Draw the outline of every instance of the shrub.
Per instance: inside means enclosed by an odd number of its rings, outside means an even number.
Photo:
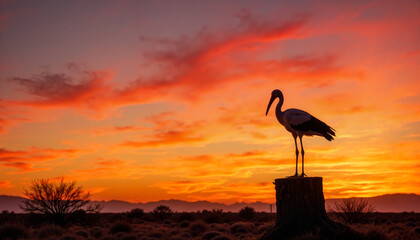
[[[415,227],[415,224],[412,222],[407,222],[406,221],[405,226],[411,227]]]
[[[69,235],[66,235],[62,237],[61,236],[60,240],[77,240],[77,238],[73,236]]]
[[[244,219],[249,220],[253,218],[254,217],[256,213],[254,208],[246,206],[247,207],[242,208],[239,212],[239,216]]]
[[[114,240],[116,239],[112,236],[105,236],[101,239],[104,240]]]
[[[13,239],[28,238],[29,236],[29,234],[25,227],[17,224],[12,224],[8,223],[10,224],[5,224],[1,226],[0,227],[0,239]]]
[[[364,239],[367,240],[386,240],[388,239],[384,233],[378,230],[374,229],[369,229],[364,235]]]
[[[82,230],[79,230],[75,232],[75,235],[80,236],[87,238],[89,235],[86,231]]]
[[[90,229],[90,235],[95,238],[99,238],[101,237],[103,233],[101,228],[97,227],[93,227],[95,228]]]
[[[163,205],[158,205],[152,212],[152,214],[157,218],[161,220],[167,218],[172,215],[172,211],[169,206]]]
[[[181,234],[180,237],[186,239],[191,239],[192,238],[190,234],[187,232],[185,232]]]
[[[249,225],[242,223],[237,223],[233,224],[230,228],[230,230],[232,234],[247,233],[251,232],[251,229]]]
[[[132,228],[131,225],[125,222],[116,222],[118,223],[114,223],[109,232],[112,234],[121,233],[119,232],[126,233],[132,232]]]
[[[38,232],[38,238],[45,239],[43,238],[59,237],[63,235],[64,231],[65,230],[61,227],[56,225],[45,225],[41,227]]]
[[[330,210],[336,213],[344,222],[349,223],[353,223],[362,222],[368,220],[371,215],[376,209],[366,200],[361,198],[347,198],[340,201],[335,202],[333,206]]]
[[[202,239],[205,240],[212,240],[214,238],[221,235],[220,234],[219,232],[211,231],[212,232],[207,232],[203,235]]]
[[[116,239],[112,236],[105,236],[101,239],[104,240],[114,240]]]
[[[180,227],[182,228],[186,228],[190,226],[190,222],[188,221],[184,221],[180,223]]]
[[[410,232],[412,234],[420,234],[420,227],[415,227],[411,229]]]
[[[151,233],[147,236],[156,238],[160,239],[164,237],[164,235],[162,233],[158,232],[155,232]]]
[[[200,221],[192,223],[190,227],[189,228],[189,232],[194,236],[198,236],[204,233],[208,228],[208,226],[202,222]]]
[[[25,199],[20,206],[25,212],[44,214],[50,216],[53,221],[57,224],[63,225],[68,218],[83,207],[88,206],[86,211],[95,212],[100,211],[103,207],[99,204],[95,205],[88,205],[90,201],[90,192],[85,192],[81,186],[77,186],[75,181],[71,182],[65,182],[63,177],[57,180],[49,179],[34,180],[29,188],[24,190]]]
[[[178,222],[189,221],[194,221],[195,219],[194,215],[190,213],[186,212],[182,212],[179,216],[177,220]]]
[[[230,238],[226,236],[225,236],[221,235],[223,236],[218,236],[211,240],[230,240]]]
[[[17,216],[16,215],[12,210],[12,212],[6,211],[8,210],[3,210],[1,214],[0,215],[0,224],[5,224],[16,221]]]
[[[137,237],[133,235],[127,235],[129,236],[125,236],[121,239],[124,240],[137,240]]]
[[[223,209],[213,209],[211,212],[206,214],[205,221],[207,223],[218,223],[222,222],[223,216]]]
[[[135,208],[131,210],[128,214],[128,218],[140,218],[144,216],[144,210],[140,208]]]

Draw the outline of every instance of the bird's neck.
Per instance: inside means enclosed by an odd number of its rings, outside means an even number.
[[[276,107],[276,113],[280,114],[281,112],[282,114],[282,110],[281,110],[283,103],[283,97],[282,99],[280,96],[279,101]]]

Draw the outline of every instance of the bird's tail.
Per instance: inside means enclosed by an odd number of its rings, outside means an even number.
[[[331,128],[330,126],[326,125],[328,128],[324,133],[323,131],[323,136],[329,141],[334,140],[333,135],[334,137],[336,136],[335,133],[335,129]]]

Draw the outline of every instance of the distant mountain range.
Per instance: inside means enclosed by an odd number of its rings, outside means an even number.
[[[217,203],[206,201],[201,201],[191,202],[179,200],[163,200],[154,202],[142,203],[132,203],[124,201],[114,200],[109,201],[94,201],[91,203],[99,203],[103,204],[104,208],[101,212],[124,212],[129,211],[134,208],[140,208],[147,212],[152,211],[157,205],[167,205],[173,210],[179,212],[193,212],[201,210],[223,209],[224,212],[237,212],[242,208],[246,206],[252,207],[257,211],[261,211],[270,212],[270,203],[257,202],[251,203],[239,203],[229,204]],[[412,212],[410,211],[420,212],[420,195],[412,194],[389,194],[375,197],[363,198],[367,200],[373,205],[378,212]],[[0,195],[0,211],[6,210],[15,212],[16,213],[21,213],[22,211],[19,207],[19,205],[24,198],[15,196]],[[335,201],[339,201],[342,199],[326,199],[326,209],[333,205]],[[275,203],[272,203],[273,211],[275,213]]]

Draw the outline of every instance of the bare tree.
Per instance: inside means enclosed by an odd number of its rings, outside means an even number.
[[[373,205],[370,204],[366,199],[358,198],[348,198],[338,201],[334,202],[334,204],[329,210],[334,213],[338,215],[342,220],[348,223],[354,223],[364,221],[366,220],[376,211]]]
[[[84,191],[82,186],[77,186],[76,181],[65,182],[63,177],[56,179],[48,179],[34,180],[29,188],[24,190],[25,199],[20,207],[26,212],[50,215],[54,221],[59,224],[63,224],[72,214],[79,210],[83,210],[87,212],[99,212],[103,208],[101,204],[92,205],[88,205],[90,201],[90,193]]]

